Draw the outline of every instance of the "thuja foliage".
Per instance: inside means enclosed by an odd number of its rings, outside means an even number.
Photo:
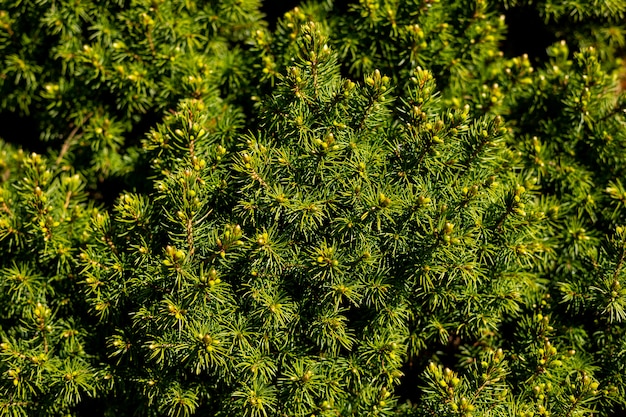
[[[0,113],[3,123],[0,156],[0,416],[102,415],[181,416],[619,416],[626,411],[626,98],[624,94],[624,3],[619,1],[574,2],[539,1],[369,0],[346,5],[330,1],[305,3],[268,24],[257,0],[192,1],[0,1]],[[542,57],[508,55],[507,19],[520,7],[532,9],[558,39]]]

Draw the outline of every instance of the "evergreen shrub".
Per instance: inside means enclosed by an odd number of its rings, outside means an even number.
[[[330,0],[306,2],[271,20],[271,5],[255,0],[0,0],[0,383],[0,416],[475,416],[620,416],[626,414],[626,235],[626,4],[621,0],[473,0],[363,0],[348,5]],[[548,35],[534,40],[529,31]]]

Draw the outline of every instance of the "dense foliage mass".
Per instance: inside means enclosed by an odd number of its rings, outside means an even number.
[[[0,331],[0,416],[425,416],[618,416],[626,413],[626,74],[626,5],[623,1],[365,0],[345,6],[331,0],[306,3],[267,23],[258,0],[109,0],[39,1],[0,0]],[[509,23],[527,15],[555,40],[536,55]]]

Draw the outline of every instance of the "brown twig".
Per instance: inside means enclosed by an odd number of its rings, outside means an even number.
[[[82,122],[81,124],[76,126],[70,133],[66,139],[56,160],[56,164],[58,165],[71,146],[72,141],[77,134],[79,130],[89,119],[94,113],[89,113]]]

